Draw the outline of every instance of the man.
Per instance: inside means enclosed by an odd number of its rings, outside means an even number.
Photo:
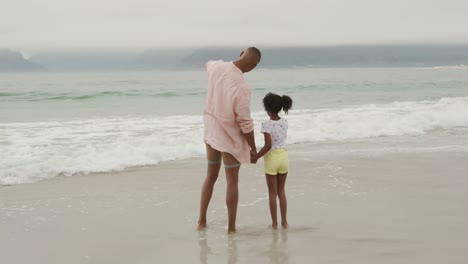
[[[197,230],[202,230],[206,228],[207,221],[206,217],[209,203],[212,196],[214,186],[219,174],[222,159],[224,164],[227,182],[226,201],[228,212],[228,233],[234,233],[236,229],[236,220],[238,200],[238,176],[241,163],[251,163],[251,157],[256,155],[256,149],[254,137],[254,127],[250,112],[250,91],[245,82],[243,74],[254,69],[261,60],[261,52],[256,47],[250,47],[241,53],[240,58],[234,62],[214,61],[208,61],[205,67],[208,74],[208,86],[206,103],[204,111],[204,140],[206,144],[207,162],[208,162],[207,175],[202,187],[200,207],[200,213]]]

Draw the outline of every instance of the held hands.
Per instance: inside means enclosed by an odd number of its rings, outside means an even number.
[[[251,159],[251,163],[256,164],[258,159],[256,150],[252,149],[250,152]]]

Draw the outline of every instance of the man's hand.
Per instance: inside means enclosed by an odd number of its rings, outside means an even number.
[[[250,148],[251,163],[255,163],[252,158],[257,156],[257,151],[255,143],[254,135],[254,131],[252,131],[246,134],[243,134],[244,137],[248,144],[249,144]]]

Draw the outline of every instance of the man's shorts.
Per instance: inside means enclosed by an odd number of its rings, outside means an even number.
[[[289,164],[288,154],[286,149],[282,148],[278,148],[280,149],[275,149],[270,151],[264,158],[264,169],[265,173],[271,175],[284,174],[288,172]]]
[[[206,144],[206,152],[207,156],[208,164],[220,164],[222,158],[225,168],[227,169],[232,168],[236,168],[241,166],[241,164],[234,156],[229,153],[225,152],[221,152],[211,147],[210,145]]]

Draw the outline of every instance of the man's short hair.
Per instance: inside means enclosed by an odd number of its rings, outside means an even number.
[[[246,49],[248,50],[247,51],[251,52],[257,56],[258,57],[258,61],[262,60],[261,59],[261,53],[259,49],[255,47],[250,47]]]

